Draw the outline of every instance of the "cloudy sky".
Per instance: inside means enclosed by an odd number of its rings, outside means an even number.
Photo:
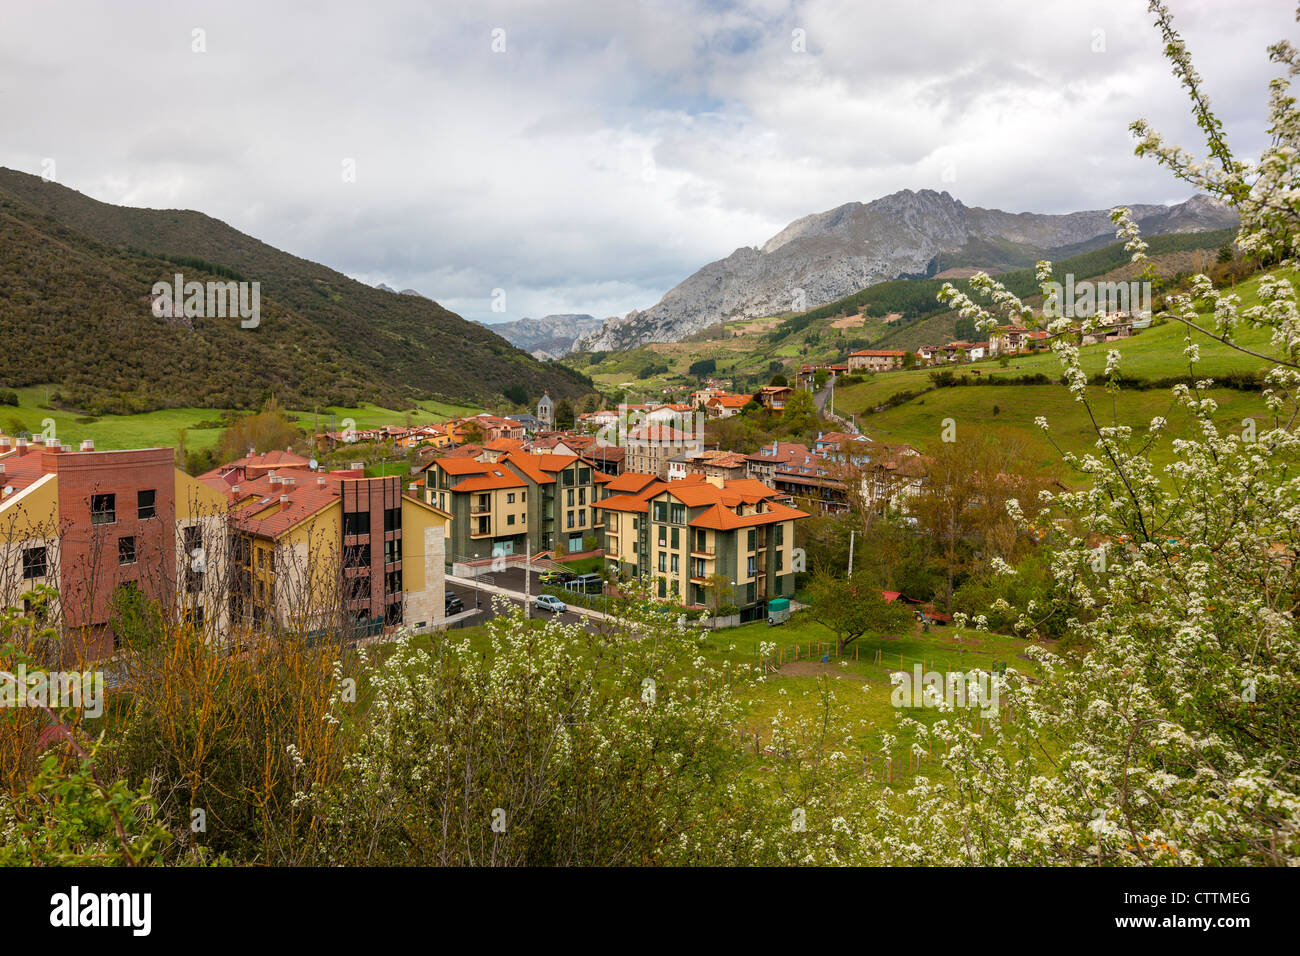
[[[965,203],[1016,211],[1063,212],[1125,203],[1181,201],[1190,191],[1152,163],[1134,157],[1127,125],[1141,116],[1188,148],[1201,145],[1142,0],[908,0],[556,2],[317,2],[309,6],[256,2],[42,2],[0,4],[0,165],[40,173],[103,201],[136,206],[198,209],[276,246],[368,282],[418,290],[467,317],[491,321],[569,311],[605,316],[651,306],[672,284],[739,246],[758,245],[799,216],[909,188],[945,189]],[[1291,0],[1170,0],[1180,27],[1239,154],[1257,155],[1263,144],[1269,43],[1298,34]]]

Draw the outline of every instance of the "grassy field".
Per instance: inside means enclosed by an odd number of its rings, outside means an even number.
[[[944,419],[953,418],[958,427],[1006,429],[1024,434],[1036,459],[1045,464],[1059,460],[1050,440],[1034,423],[1039,416],[1048,419],[1052,439],[1064,451],[1079,452],[1092,447],[1096,438],[1084,408],[1060,385],[985,385],[934,389],[929,368],[870,375],[866,381],[836,389],[835,412],[852,416],[863,432],[876,439],[906,442],[927,452],[941,440]],[[1082,349],[1082,367],[1094,380],[1105,367],[1107,353],[1113,348],[1121,354],[1120,371],[1124,377],[1152,382],[1191,374],[1184,352],[1188,330],[1181,323],[1169,321],[1117,343],[1088,346]],[[1191,422],[1173,403],[1169,388],[1125,389],[1112,396],[1099,386],[1088,391],[1101,425],[1124,424],[1143,429],[1154,417],[1166,417],[1171,424],[1167,439],[1153,448],[1153,460],[1160,465],[1171,459],[1169,438],[1180,436]],[[954,374],[976,376],[987,382],[1039,373],[1059,381],[1062,366],[1051,351],[1015,356],[1004,369],[995,359],[951,368]],[[1232,373],[1260,371],[1266,362],[1193,331],[1191,340],[1199,346],[1200,358],[1194,369],[1197,378],[1213,378]],[[1217,388],[1207,393],[1220,405],[1216,418],[1223,427],[1239,428],[1244,418],[1253,418],[1262,426],[1268,417],[1259,392]],[[1268,331],[1242,328],[1235,341],[1262,354],[1271,354]],[[1246,307],[1258,303],[1256,279],[1236,289]],[[883,409],[904,392],[921,392],[907,400]]]
[[[15,389],[19,399],[18,407],[0,406],[0,427],[7,435],[26,430],[38,435],[46,429],[45,420],[52,419],[55,437],[75,447],[84,439],[93,439],[97,449],[121,449],[176,445],[179,429],[186,429],[186,445],[192,449],[213,448],[219,440],[221,428],[215,425],[223,415],[220,410],[201,408],[175,408],[127,416],[109,415],[88,419],[75,413],[43,408],[48,390],[41,386]],[[318,419],[322,430],[330,428],[332,413],[335,428],[341,428],[343,418],[353,418],[358,429],[393,424],[440,422],[452,417],[477,413],[480,409],[425,401],[417,414],[366,405],[354,408],[331,407],[314,410],[291,410],[290,414],[297,416],[299,426],[310,431]],[[202,423],[214,423],[214,427],[200,427]]]
[[[736,676],[745,712],[744,727],[736,729],[758,768],[772,757],[765,750],[771,739],[771,721],[778,715],[812,717],[817,711],[824,686],[833,702],[838,724],[847,734],[829,745],[852,742],[878,752],[882,733],[897,734],[888,775],[893,786],[906,785],[908,778],[923,768],[909,761],[908,751],[915,737],[897,726],[900,716],[912,717],[925,726],[940,718],[938,710],[894,707],[891,674],[901,668],[911,673],[916,665],[942,673],[990,668],[999,664],[1036,674],[1036,666],[1020,657],[1028,644],[1013,637],[938,626],[924,633],[919,627],[903,635],[867,635],[850,647],[842,660],[832,653],[833,636],[805,612],[796,612],[785,625],[773,628],[759,622],[710,633],[700,653]],[[786,662],[751,685],[743,675],[758,664],[761,644],[776,644]],[[490,646],[485,626],[452,631],[451,638],[468,640],[473,649],[486,653]],[[922,770],[932,776],[938,773],[937,762],[928,762]],[[877,758],[869,770],[880,779],[883,765]],[[415,637],[416,646],[427,646],[428,636]],[[545,627],[545,621],[533,620],[531,627]],[[820,658],[828,653],[831,659],[823,664]]]

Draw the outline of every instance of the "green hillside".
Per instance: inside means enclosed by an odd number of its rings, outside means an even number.
[[[1083,408],[1059,382],[1062,368],[1056,354],[1046,351],[1012,357],[1004,368],[996,359],[947,368],[960,384],[937,388],[932,368],[874,374],[861,382],[836,388],[835,411],[844,416],[852,415],[857,425],[872,438],[912,443],[925,452],[940,442],[944,419],[952,418],[958,427],[1005,428],[1024,435],[1042,463],[1059,460],[1049,440],[1034,423],[1039,415],[1049,420],[1051,440],[1068,452],[1089,449],[1096,439]],[[1186,357],[1187,329],[1180,322],[1168,321],[1117,343],[1086,346],[1081,351],[1082,366],[1094,381],[1105,366],[1110,349],[1120,352],[1123,387],[1113,396],[1094,385],[1089,396],[1109,424],[1113,422],[1143,428],[1156,416],[1168,418],[1173,438],[1190,424],[1171,399],[1170,382],[1191,376]],[[1238,429],[1245,418],[1254,418],[1262,426],[1268,417],[1259,388],[1259,376],[1268,363],[1197,333],[1191,334],[1201,353],[1193,377],[1216,379],[1216,386],[1207,393],[1219,404],[1217,419],[1222,427]],[[1273,354],[1267,330],[1242,328],[1235,341],[1265,355]],[[1245,306],[1257,304],[1259,277],[1240,284],[1236,290]],[[1153,449],[1153,460],[1161,464],[1169,458],[1168,441]],[[1046,376],[1052,384],[1009,384],[1030,376]],[[1295,282],[1300,273],[1285,273]]]
[[[872,347],[914,349],[921,344],[941,344],[956,339],[957,315],[936,298],[946,279],[907,279],[879,283],[836,302],[801,313],[755,319],[735,320],[707,328],[680,342],[650,344],[626,352],[569,355],[564,361],[607,389],[632,385],[630,390],[639,395],[661,394],[665,387],[683,395],[697,386],[699,377],[688,374],[691,364],[706,358],[715,360],[717,377],[732,379],[739,391],[765,384],[776,370],[789,375],[800,364],[843,360],[850,351]],[[1161,276],[1173,277],[1202,269],[1233,236],[1232,229],[1149,237],[1151,262]],[[1073,274],[1077,280],[1103,278],[1110,281],[1132,278],[1135,269],[1121,243],[1113,243],[1054,262],[1056,275]],[[1038,290],[1035,271],[1029,267],[998,276],[1016,294],[1032,302]],[[953,285],[968,290],[968,281],[954,278]]]
[[[428,299],[376,290],[327,268],[276,249],[199,212],[114,207],[34,176],[0,168],[0,333],[8,346],[0,370],[0,387],[59,383],[52,404],[94,413],[127,413],[175,407],[251,408],[272,391],[289,407],[374,401],[391,408],[411,408],[421,399],[488,401],[519,385],[530,398],[546,389],[555,397],[577,397],[592,389],[586,377],[556,364],[539,362],[484,327],[464,320]],[[195,318],[191,325],[153,316],[148,297],[153,284],[178,272],[200,282],[233,278],[261,282],[261,323],[257,329],[241,329],[236,319]]]

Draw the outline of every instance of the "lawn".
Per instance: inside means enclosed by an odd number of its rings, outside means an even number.
[[[94,440],[97,449],[123,449],[177,445],[179,430],[186,429],[186,446],[192,449],[215,448],[221,433],[221,427],[198,427],[203,423],[217,423],[222,416],[222,410],[203,408],[175,408],[131,415],[105,415],[85,420],[78,413],[41,408],[46,401],[47,388],[42,385],[15,389],[19,399],[19,406],[0,406],[0,428],[8,435],[24,429],[40,436],[46,429],[45,420],[53,419],[53,436],[75,448],[84,439]],[[414,414],[367,404],[354,408],[333,407],[316,410],[291,410],[299,426],[310,431],[318,421],[321,429],[340,428],[344,418],[352,418],[357,429],[392,424],[440,422],[452,417],[477,413],[479,409],[436,402],[422,402],[419,413]]]

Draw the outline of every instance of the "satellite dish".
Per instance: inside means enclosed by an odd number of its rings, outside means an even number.
[[[310,469],[314,471],[318,469],[318,461],[314,458],[310,460],[309,465]]]
[[[12,493],[14,489],[12,485],[5,485],[3,489],[3,495],[7,496]]]

